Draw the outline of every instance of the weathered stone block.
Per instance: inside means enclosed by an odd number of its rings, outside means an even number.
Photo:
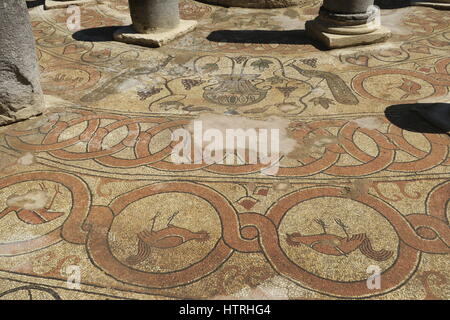
[[[371,44],[385,41],[386,40],[391,37],[391,33],[386,27],[381,27],[375,31],[370,33],[362,34],[345,34],[334,34],[321,31],[314,21],[308,21],[306,24],[306,30],[309,36],[322,44],[326,47],[330,49],[347,47],[354,46]]]
[[[444,9],[449,10],[450,8],[450,0],[436,0],[428,1],[412,0],[411,3],[411,5],[420,6],[425,6],[434,8],[439,9]]]
[[[43,96],[39,80],[40,75],[35,50],[35,42],[32,31],[27,8],[25,1],[9,0],[3,0],[0,4],[0,118],[0,125],[6,124],[29,118],[30,117],[42,113],[44,107]]]
[[[128,0],[132,22],[131,26],[120,29],[114,33],[114,39],[125,43],[134,44],[151,47],[160,47],[169,42],[195,29],[197,25],[197,21],[189,20],[181,20],[179,12],[179,0]]]

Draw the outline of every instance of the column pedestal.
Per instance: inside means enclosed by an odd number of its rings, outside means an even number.
[[[370,4],[370,1],[360,1],[368,4],[362,5],[356,1],[341,2],[334,0],[325,1],[317,18],[306,23],[306,31],[308,35],[330,49],[369,44],[386,41],[392,34],[387,28],[382,27],[380,21],[378,8]],[[367,10],[362,13],[357,11]]]
[[[215,5],[219,5],[227,7],[232,7],[255,8],[263,8],[267,9],[272,8],[281,8],[299,5],[305,2],[302,0],[201,0],[204,2]]]
[[[133,24],[127,27],[121,28],[114,33],[114,39],[122,42],[150,47],[160,47],[175,39],[184,35],[194,30],[197,25],[197,21],[191,20],[181,20],[179,14],[179,0],[129,0],[130,12]]]

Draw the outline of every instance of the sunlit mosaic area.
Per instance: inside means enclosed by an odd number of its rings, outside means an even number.
[[[34,1],[2,0],[0,16],[0,299],[25,300],[141,299],[146,300],[198,299],[203,300],[294,300],[371,299],[449,300],[450,292],[450,1],[362,0],[164,0],[56,0]]]

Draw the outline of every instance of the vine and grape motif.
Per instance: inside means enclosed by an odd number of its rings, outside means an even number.
[[[134,95],[129,98],[136,100],[136,104],[155,112],[170,112],[195,113],[207,111],[230,112],[245,114],[260,114],[267,113],[299,115],[309,107],[320,107],[327,109],[336,104],[355,105],[360,102],[349,86],[340,75],[327,71],[318,70],[318,59],[292,59],[284,62],[277,58],[264,56],[256,57],[243,56],[221,57],[205,55],[183,64],[178,64],[170,55],[154,68],[140,67],[121,73],[104,82],[82,97],[80,101],[92,103],[114,101],[114,97],[121,93],[125,83],[135,83]]]

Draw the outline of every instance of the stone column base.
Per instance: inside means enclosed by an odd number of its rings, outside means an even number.
[[[80,6],[81,5],[93,3],[97,3],[97,0],[81,0],[65,1],[61,1],[45,0],[44,9],[46,10],[53,9],[66,8],[72,5],[76,5]]]
[[[41,93],[37,94],[21,97],[17,97],[14,102],[13,106],[17,110],[6,113],[0,113],[0,126],[6,125],[31,118],[31,117],[41,115],[45,111],[46,107]],[[1,96],[0,98],[0,106],[3,102]]]
[[[391,37],[391,31],[382,26],[374,31],[367,33],[347,34],[338,34],[326,32],[320,22],[316,20],[307,21],[305,28],[306,28],[306,33],[313,39],[319,42],[329,49],[349,47],[351,46],[364,45],[382,42]],[[362,30],[371,28],[371,26],[363,26],[349,26],[349,31],[353,28],[358,28]],[[343,33],[347,32],[339,32]]]
[[[138,33],[130,26],[118,29],[113,35],[115,40],[126,43],[156,48],[156,47],[160,47],[175,39],[184,35],[194,30],[197,26],[198,22],[194,20],[181,20],[178,27],[170,30],[158,31],[151,33]]]
[[[431,2],[425,1],[415,0],[411,0],[411,1],[410,5],[415,6],[425,6],[434,8],[439,9],[443,9],[450,10],[450,2],[444,2],[434,1],[436,2],[430,1]]]
[[[441,129],[445,132],[450,132],[450,103],[434,103],[436,104],[427,105],[425,104],[421,106],[420,104],[414,107],[413,110],[419,113],[422,118],[423,118],[437,128]]]

